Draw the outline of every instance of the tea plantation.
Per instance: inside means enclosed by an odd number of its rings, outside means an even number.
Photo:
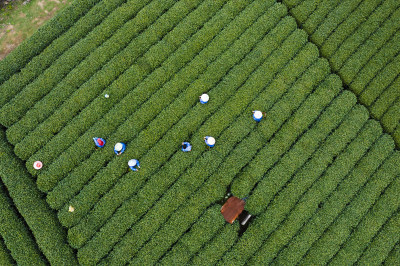
[[[328,264],[395,265],[400,264],[400,151],[400,93],[399,72],[400,2],[396,0],[178,0],[83,0],[75,2],[47,23],[0,63],[0,265],[153,265],[242,265],[291,264],[314,265]],[[252,215],[247,224],[227,223],[220,211],[228,193],[246,201],[245,210]],[[260,110],[266,114],[260,122],[253,121],[252,110]],[[127,149],[120,155],[115,155],[114,144],[124,142]],[[129,159],[140,160],[138,172],[128,169]],[[93,137],[106,139],[104,147],[96,149]],[[214,136],[215,147],[207,147],[204,136]],[[183,141],[189,141],[193,148],[189,153],[181,150]],[[204,92],[210,96],[209,102],[202,104],[198,99]],[[44,166],[38,170],[32,166],[39,160]]]

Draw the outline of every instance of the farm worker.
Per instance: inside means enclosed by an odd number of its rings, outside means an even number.
[[[138,171],[137,167],[138,168],[140,168],[139,161],[136,159],[132,159],[128,161],[128,165],[131,170],[134,171]]]
[[[106,142],[104,139],[95,137],[96,138],[93,138],[94,141],[96,146],[100,148],[104,147],[104,146]]]
[[[260,111],[256,110],[251,112],[253,113],[253,119],[258,122],[260,122],[263,117],[263,113],[264,115],[266,114]]]
[[[200,103],[203,104],[207,103],[209,100],[209,95],[207,94],[203,94],[199,97],[200,99]]]
[[[191,151],[192,146],[191,146],[189,142],[183,142],[182,145],[182,151],[187,152]]]
[[[42,168],[43,164],[41,161],[35,161],[33,165],[34,169],[39,170]]]
[[[114,148],[114,152],[118,155],[122,154],[125,150],[126,146],[124,143],[122,143],[119,142],[115,144]]]
[[[213,137],[207,136],[205,138],[204,136],[205,143],[210,147],[214,147],[215,143],[215,139]]]

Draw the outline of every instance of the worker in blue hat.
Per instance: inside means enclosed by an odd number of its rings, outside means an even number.
[[[207,146],[212,147],[214,147],[215,143],[215,139],[214,138],[210,136],[205,136],[207,137],[204,137],[205,142]]]
[[[96,138],[93,138],[95,145],[99,148],[103,148],[105,145],[106,141],[102,138],[94,137]]]
[[[256,110],[251,112],[253,113],[253,119],[258,122],[260,122],[265,114],[266,113]]]
[[[121,155],[125,150],[126,149],[126,145],[123,143],[119,142],[117,143],[116,143],[114,147],[114,151],[116,154],[117,155]]]
[[[183,142],[182,145],[182,151],[187,152],[191,151],[192,146],[191,145],[189,142]]]
[[[138,171],[138,168],[140,168],[140,165],[138,160],[136,159],[132,159],[128,161],[128,165],[131,170],[134,171]]]

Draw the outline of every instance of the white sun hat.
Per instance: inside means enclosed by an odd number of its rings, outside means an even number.
[[[75,208],[74,207],[70,205],[69,208],[69,212],[74,212]]]
[[[209,95],[207,94],[202,94],[200,97],[201,101],[206,103],[207,102],[209,101]]]
[[[33,165],[34,169],[38,170],[42,168],[43,164],[41,161],[35,161]]]
[[[215,139],[212,137],[208,137],[207,139],[207,143],[210,145],[214,145],[215,143]]]
[[[105,98],[109,98],[109,94],[105,94],[105,96],[104,94]]]
[[[257,119],[261,119],[263,115],[261,111],[254,111],[254,117]]]
[[[115,146],[115,150],[117,151],[121,151],[123,147],[122,143],[116,143]]]
[[[137,162],[137,160],[136,159],[132,159],[128,161],[128,166],[132,167],[136,166]]]

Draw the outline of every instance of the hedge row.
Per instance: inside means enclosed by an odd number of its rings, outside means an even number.
[[[235,223],[233,224],[226,224],[220,232],[197,253],[193,256],[188,264],[193,265],[215,265],[225,252],[234,245],[238,238],[239,228],[239,223]]]
[[[287,221],[277,230],[270,236],[264,244],[264,247],[258,251],[258,257],[263,257],[261,261],[266,262],[272,260],[279,250],[283,248],[293,237],[302,225],[301,220],[297,217]],[[339,209],[343,207],[342,203],[347,201],[352,195],[352,191],[356,191],[358,188],[356,184],[354,187],[348,189],[347,194],[341,198],[342,202],[338,201],[336,205],[331,206],[332,215]],[[342,186],[347,188],[351,186],[351,185],[346,184],[350,181],[348,179],[343,181],[343,183],[339,185],[339,187],[334,193],[340,190]],[[365,177],[365,181],[370,175],[366,169],[362,169],[364,175],[361,179]],[[374,189],[373,193],[370,194],[374,195],[378,194],[381,192],[379,187]],[[324,208],[329,208],[330,204],[330,199],[325,203]],[[356,178],[356,174],[354,172],[350,178],[354,178],[351,182],[357,183],[354,180]],[[267,256],[262,255],[262,252],[268,251],[266,250],[270,251],[269,255]],[[361,212],[363,206],[360,203],[358,211]],[[319,264],[323,255],[318,258],[316,258]],[[364,158],[360,163],[360,165],[365,162],[366,158]],[[374,154],[372,149],[370,157],[371,159]],[[374,166],[372,166],[370,171],[374,171]],[[379,164],[379,160],[379,159],[375,161]],[[286,236],[282,240],[282,235]],[[272,248],[271,243],[275,243]],[[390,136],[385,136],[388,137],[390,140]],[[374,198],[371,195],[370,198]],[[360,197],[360,198],[362,202],[362,197]],[[336,202],[332,200],[332,203]],[[375,176],[375,173],[372,174]],[[344,193],[340,195],[344,195]]]
[[[160,205],[157,201],[157,209],[156,213],[160,213],[159,212],[167,214],[177,208],[182,201],[169,201],[165,202],[166,199],[171,199],[170,197],[174,195],[179,195],[179,197],[187,197],[184,195],[189,195],[192,191],[191,187],[187,187],[187,185],[192,184],[192,186],[198,187],[200,184],[202,179],[205,177],[204,174],[211,170],[203,166],[189,168],[195,173],[190,174],[186,174],[181,178],[173,185],[174,189],[174,192],[168,191],[169,197],[163,197],[162,201],[169,205],[174,202],[174,205],[170,208],[165,208],[159,209]],[[146,193],[146,195],[142,194],[141,193],[140,198],[136,197],[133,198],[124,204],[122,208],[117,211],[115,215],[111,219],[101,231],[105,232],[107,227],[112,226],[112,223],[121,219],[115,218],[126,212],[123,210],[127,208],[132,209],[132,204],[136,205],[139,202],[143,200],[139,200],[145,198],[145,202],[135,207],[137,211],[132,215],[136,216],[147,211],[148,208],[147,203],[152,194]],[[226,112],[220,112],[218,116],[221,118],[217,119],[221,122],[219,123],[211,123],[211,120],[209,118],[210,124],[204,126],[202,131],[210,130],[208,125],[215,125],[222,126],[222,128],[218,129],[218,127],[212,127],[212,131],[218,130],[220,133],[225,126],[229,124],[232,118],[226,120],[225,122],[224,115],[226,118]],[[252,127],[249,125],[241,125],[237,128],[235,128],[237,135],[236,137],[234,134],[233,143],[229,144],[227,147],[231,147],[237,142],[236,138],[241,138],[247,135],[249,131]],[[98,235],[93,239],[83,249],[79,250],[88,249],[88,246],[93,245],[93,242],[104,241],[100,238],[109,237],[116,239],[114,240],[108,240],[103,243],[109,243],[110,241],[114,241],[119,240],[115,238],[119,236],[115,234],[111,235],[107,233],[99,237]],[[210,161],[203,158],[201,161],[197,160],[191,162],[196,162],[196,164],[206,165],[211,162],[212,164],[209,168],[213,169],[218,166],[218,162],[222,160],[218,155],[218,157]],[[197,136],[192,138],[195,143],[199,143],[200,147],[203,147],[205,144],[201,145],[201,136],[206,132],[195,135]],[[133,217],[126,222],[129,222],[123,227],[119,223],[119,229],[123,230],[133,222],[132,218],[135,220],[138,219]],[[244,119],[242,121],[247,124],[250,122],[249,115],[244,115]],[[185,163],[185,159],[179,163],[175,162],[171,163],[175,166],[180,164]],[[145,233],[153,232],[149,228],[142,232]],[[156,226],[159,222],[155,223],[154,219],[151,226]],[[224,87],[230,88],[231,87],[228,82]],[[177,187],[181,188],[178,193],[175,191]],[[217,132],[210,132],[215,135],[221,134]],[[156,220],[162,219],[166,219],[158,216]],[[244,134],[239,134],[241,133],[236,131],[245,131]],[[200,174],[198,169],[205,169],[206,172],[201,172],[204,170],[200,170]],[[238,72],[237,75],[232,75],[232,77],[236,77],[240,74]],[[223,151],[225,153],[229,152],[229,148],[227,148],[227,151]],[[225,142],[225,145],[221,144],[221,147],[227,146]],[[198,176],[194,181],[193,176]],[[143,219],[140,222],[142,225],[146,223],[142,223]],[[264,95],[263,100],[267,99]],[[167,167],[167,172],[173,168],[168,169]],[[221,140],[221,143],[224,143],[224,140]],[[260,74],[265,73],[263,70]],[[230,136],[232,136],[232,132],[230,132]],[[225,94],[220,93],[221,96]],[[177,203],[179,205],[174,207]],[[174,160],[177,156],[173,157]],[[153,213],[154,207],[151,212]],[[259,79],[253,79],[255,81]],[[120,232],[124,234],[124,231]],[[243,107],[238,106],[242,109]],[[189,123],[189,128],[191,128],[190,125]],[[229,102],[234,102],[233,100]],[[239,113],[241,113],[239,108]],[[118,257],[115,258],[118,260]],[[218,152],[222,152],[221,150]],[[250,110],[247,111],[250,112]],[[190,122],[190,120],[187,121]]]
[[[251,196],[248,201],[249,209],[252,213],[257,214],[265,211],[265,207],[274,199],[277,194],[280,196],[291,189],[292,178],[298,169],[303,166],[306,161],[310,158],[317,149],[321,143],[324,143],[325,139],[339,124],[343,118],[355,104],[355,98],[348,95],[352,94],[343,94],[333,101],[329,107],[319,118],[315,125],[299,138],[291,149],[280,159],[279,163],[275,164],[273,168],[264,175],[262,179],[258,181],[251,191]],[[286,200],[289,206],[289,200],[296,200],[296,193],[303,193],[299,184],[296,191],[289,193],[290,197]],[[265,154],[270,154],[276,144],[271,141],[270,146],[263,150],[259,158],[263,158]],[[267,170],[270,164],[265,164]],[[270,187],[273,182],[274,186]],[[250,194],[249,190],[246,194]]]
[[[376,170],[393,149],[393,140],[387,135],[383,135],[376,143],[362,160],[358,164],[350,176],[337,186],[336,190],[327,198],[321,211],[325,214],[326,224],[324,233],[319,238],[303,259],[303,262],[312,262],[322,263],[331,259],[352,231],[354,227],[358,224],[360,218],[364,215],[371,203],[366,199],[365,203],[359,206],[352,203],[364,201],[361,197],[352,202],[355,194],[365,182]],[[327,211],[330,215],[326,214]],[[321,252],[323,249],[323,255]]]
[[[85,59],[91,53],[97,49],[112,36],[128,21],[135,16],[137,12],[142,6],[136,3],[137,0],[131,0],[116,9],[85,37],[63,54],[33,82],[28,85],[10,101],[0,109],[0,122],[8,128],[17,121],[34,105],[45,96],[63,79]],[[108,9],[109,13],[117,5],[121,4],[124,0],[119,0],[115,3],[114,0]],[[96,68],[93,65],[90,69]],[[113,38],[113,43],[116,41]]]
[[[315,211],[314,207],[318,209],[318,205],[330,192],[335,189],[337,184],[351,169],[355,165],[359,158],[363,156],[377,136],[376,136],[380,129],[379,124],[371,121],[356,139],[349,146],[346,150],[337,157],[331,167],[327,168],[322,177],[318,179],[300,201],[298,201],[294,208],[286,219],[300,219],[312,215]],[[279,206],[274,204],[268,211],[261,214],[252,222],[252,226],[248,228],[238,242],[223,258],[223,262],[227,263],[230,261],[247,261],[257,250],[261,248],[263,242],[269,234],[273,232],[275,228],[279,226],[286,215],[285,214],[291,206],[286,207],[283,203],[283,209],[279,208],[282,204]]]
[[[115,133],[108,137],[111,142],[116,142],[122,139],[130,145],[136,145],[129,142],[133,138],[150,123],[152,119],[165,109],[175,96],[182,92],[199,73],[193,69],[197,66],[191,64],[178,73],[173,79],[167,82],[170,77],[183,66],[194,57],[201,48],[214,38],[223,27],[230,19],[228,13],[233,10],[228,4],[227,8],[223,8],[219,14],[202,28],[195,36],[186,42],[170,59],[175,61],[174,68],[168,66],[170,62],[168,58],[166,66],[154,72],[155,76],[151,75],[140,88],[146,91],[153,91],[158,88],[157,83],[161,82],[160,86],[167,81],[154,95],[146,95],[151,98],[138,108],[124,108],[126,112],[135,112],[132,114],[121,113],[118,108],[108,115],[107,119],[118,122],[115,124],[110,122],[106,123],[101,122],[99,127],[95,126],[96,130],[101,130],[103,135],[111,134],[113,130]],[[73,178],[79,178],[78,183],[73,187],[78,187],[70,195],[78,192],[87,181],[91,177],[98,171],[99,165],[92,167],[91,172],[86,172],[84,176],[82,174],[73,176]],[[171,119],[164,115],[159,126],[159,131],[165,126],[167,130],[171,125]],[[115,157],[110,148],[107,152],[98,157],[104,162],[108,161]],[[93,145],[86,141],[90,136],[90,131],[81,138],[82,145]],[[79,168],[88,163],[93,165],[92,158],[89,158],[90,161],[86,161],[77,168]],[[124,172],[125,168],[118,165],[120,175]],[[130,99],[134,99],[135,93],[128,95],[127,103]],[[203,30],[208,32],[209,36],[205,39]],[[203,56],[199,56],[195,61],[197,62]],[[230,38],[227,38],[227,46],[229,43]],[[215,50],[215,52],[220,53],[220,49]],[[171,71],[167,76],[167,69]],[[194,47],[191,49],[185,49],[189,47]],[[165,97],[166,94],[172,97]],[[239,7],[236,12],[240,12]],[[127,120],[126,116],[131,116]],[[115,127],[119,128],[115,132]],[[69,175],[67,180],[71,180]],[[162,78],[163,74],[167,77]],[[114,126],[109,128],[110,124]],[[224,45],[220,48],[223,50]],[[215,47],[215,43],[211,47]],[[208,58],[202,60],[210,60]],[[121,159],[118,163],[122,163]]]
[[[147,50],[161,39],[166,34],[192,9],[192,5],[185,7],[184,3],[178,2],[178,8],[174,8],[162,16],[145,31],[136,38],[120,53],[111,60],[105,67],[86,82],[69,98],[47,119],[40,124],[22,140],[22,142],[16,145],[15,151],[17,155],[24,159],[27,159],[39,150],[57,134],[66,124],[72,120],[81,111],[85,112],[88,106],[94,106],[102,104],[102,108],[110,108],[120,99],[126,89],[132,87],[125,84],[130,81],[127,77],[140,75],[140,78],[150,71],[149,66],[145,65],[141,66],[138,62],[134,64]],[[151,5],[138,14],[137,22],[141,25],[143,23],[144,27],[140,26],[141,30],[150,24],[170,6],[173,2],[157,2],[161,7],[156,8]],[[113,95],[105,104],[104,100],[104,92]],[[121,92],[116,92],[117,88],[125,89]],[[199,2],[191,2],[196,5]],[[73,141],[74,137],[68,140]],[[146,62],[142,59],[142,63]]]
[[[47,118],[69,98],[78,88],[101,68],[119,52],[124,48],[146,27],[154,21],[149,18],[147,24],[143,23],[142,16],[147,11],[151,10],[152,13],[156,13],[154,19],[158,16],[157,11],[162,11],[162,8],[157,7],[157,1],[151,2],[148,6],[144,7],[150,1],[140,1],[140,3],[131,2],[113,12],[121,13],[117,16],[128,18],[136,16],[119,28],[113,36],[112,36],[99,47],[91,53],[81,62],[47,94],[31,108],[17,121],[7,131],[7,136],[10,143],[15,144],[19,143],[25,136]],[[105,20],[105,24],[100,24],[106,27],[112,22],[110,17]]]
[[[164,265],[187,265],[191,257],[199,252],[200,249],[218,235],[225,226],[226,222],[222,215],[220,211],[221,207],[220,205],[215,205],[208,208],[190,228],[188,232],[183,235],[174,245],[168,252],[166,252],[160,260],[160,263]]]
[[[118,245],[115,246],[114,251],[109,255],[110,263],[125,261],[135,254],[142,243],[152,234],[154,229],[144,227],[148,222],[151,219],[154,226],[160,226],[167,217],[163,217],[159,215],[161,206],[172,203],[177,204],[175,210],[188,195],[195,195],[189,202],[179,208],[172,216],[174,219],[170,223],[181,223],[178,225],[170,225],[166,228],[159,230],[156,234],[158,238],[153,238],[145,248],[140,251],[135,258],[142,262],[142,255],[146,253],[148,249],[152,249],[153,260],[163,253],[179,234],[170,228],[179,228],[179,230],[185,230],[184,225],[191,222],[196,216],[196,213],[201,211],[204,205],[208,204],[216,200],[216,197],[223,195],[227,186],[238,172],[254,155],[264,145],[264,141],[260,134],[255,131],[251,134],[252,128],[247,123],[251,122],[247,114],[243,113],[236,124],[224,132],[220,138],[221,148],[216,149],[217,154],[209,154],[214,158],[209,158],[203,157],[204,161],[197,161],[195,165],[191,169],[195,173],[187,172],[188,177],[184,177],[173,185],[156,204],[145,217],[141,219],[135,227],[135,231],[129,231]],[[201,186],[196,182],[200,182],[216,170],[219,171],[205,185]],[[169,241],[164,245],[154,246],[162,235]],[[238,140],[234,139],[236,134],[239,136],[245,136],[245,140],[241,142],[235,147]],[[227,159],[221,165],[222,155],[229,155]],[[188,209],[193,217],[188,217],[184,212]],[[190,181],[190,187],[185,179],[193,179],[195,175],[195,180]],[[265,93],[262,100],[268,99],[268,93]],[[141,232],[140,236],[136,235],[136,228]],[[181,215],[185,215],[185,219],[178,219]],[[288,103],[280,102],[284,106]],[[193,193],[195,189],[199,189],[197,192]],[[312,109],[310,106],[304,108]],[[151,263],[151,261],[147,261],[144,263]],[[178,198],[173,195],[180,195]],[[230,151],[235,148],[233,152]]]
[[[398,177],[400,172],[399,161],[400,163],[399,153],[395,153],[382,167],[382,171],[378,172],[374,179],[371,179],[369,182],[357,196],[354,203],[359,203],[357,207],[353,203],[348,207],[348,212],[352,211],[351,207],[359,209],[368,202],[368,211],[358,223],[356,228],[352,228],[351,234],[344,243],[339,251],[331,261],[334,262],[341,262],[344,260],[347,262],[356,262],[366,248],[370,245],[372,240],[382,226],[386,226],[390,217],[398,210],[400,203],[397,196],[400,188],[400,181]],[[398,235],[392,241],[392,246],[398,239]],[[395,179],[388,189],[385,187]],[[343,213],[344,216],[351,217],[348,213]],[[390,243],[389,238],[386,239],[388,246]],[[381,196],[382,190],[384,192]],[[378,252],[375,256],[379,254]]]
[[[4,59],[0,61],[0,85],[10,78],[13,75],[17,72],[23,69],[27,62],[37,60],[33,58],[43,52],[44,49],[76,23],[80,18],[85,16],[85,15],[99,0],[88,0],[84,1],[76,1],[64,9],[64,11],[59,13],[38,30],[26,41],[21,44],[10,54]],[[43,63],[41,66],[37,65],[39,73],[49,65],[59,54],[54,57],[49,57],[47,63]],[[1,95],[1,99],[0,106],[7,102],[13,95],[8,95],[8,97]],[[0,90],[0,92],[7,93],[9,92]],[[68,41],[67,37],[64,41]],[[64,51],[58,51],[62,53]]]
[[[279,195],[273,203],[274,209],[278,210],[280,206],[276,202],[280,199],[288,198],[288,204],[292,209],[298,199],[304,196],[313,184],[317,182],[328,168],[332,165],[336,157],[344,151],[348,146],[357,136],[368,119],[368,112],[361,105],[356,105],[351,112],[340,125],[326,140],[318,149],[304,166],[296,172],[291,181]],[[302,242],[312,238],[306,238],[310,235],[305,234],[305,239],[298,237],[291,241],[284,250],[281,250],[276,257],[276,263],[287,263],[294,264],[297,256],[301,253]],[[279,203],[282,204],[283,200]]]
[[[117,202],[113,201],[110,202],[107,196],[100,206],[103,206],[103,214],[104,216],[104,211],[110,215],[112,214],[113,210],[119,206],[123,200],[127,198],[131,195],[132,191],[136,191],[141,185],[153,172],[158,170],[160,164],[162,164],[170,155],[165,155],[158,159],[160,151],[166,151],[171,150],[174,154],[176,150],[176,146],[180,144],[181,140],[187,138],[190,133],[186,128],[192,131],[201,125],[211,113],[216,111],[236,89],[247,77],[254,69],[254,67],[249,68],[244,72],[245,68],[235,67],[234,71],[229,74],[230,79],[227,79],[227,82],[222,85],[216,87],[216,90],[222,91],[223,93],[218,102],[217,102],[208,108],[203,108],[203,112],[201,116],[198,113],[199,108],[189,112],[187,116],[182,120],[171,130],[166,133],[165,136],[158,145],[149,152],[143,160],[150,162],[146,168],[147,173],[141,171],[144,175],[139,175],[135,181],[130,179],[129,175],[122,180],[112,192],[111,195],[118,195],[119,199]],[[166,188],[170,187],[171,178],[163,178],[163,174],[160,178],[152,178],[149,183],[140,192],[146,194],[152,194],[147,200],[146,205],[151,204],[151,198],[157,199],[158,195]],[[237,105],[237,106],[231,114],[223,112],[224,117],[223,121],[218,124],[222,127],[231,121],[234,115],[238,112],[243,109],[243,105],[251,98]],[[246,97],[254,97],[258,90],[263,86],[265,81],[261,79],[251,87],[247,86],[245,90],[249,93]],[[260,60],[260,54],[256,52],[251,54],[251,61]],[[280,42],[272,33],[267,39]],[[193,99],[191,105],[193,101],[197,102],[198,91],[197,93],[189,97]],[[180,106],[185,97],[183,99],[179,99],[176,105]],[[200,142],[198,147],[204,147],[201,143],[203,137],[199,137]],[[83,226],[83,229],[86,230],[91,227],[89,223],[87,226]],[[210,92],[210,96],[218,91],[214,90]],[[101,221],[105,221],[103,217],[96,217]],[[76,232],[83,234],[82,230],[76,230]],[[152,183],[156,180],[157,187]],[[262,50],[262,44],[257,50]],[[193,162],[194,158],[190,158],[190,161]],[[176,176],[176,174],[168,175],[169,176]],[[86,204],[87,199],[82,202]],[[91,221],[98,221],[96,218]],[[253,77],[253,81],[258,80]],[[160,191],[155,190],[155,188],[160,189]],[[145,192],[150,189],[151,192]],[[190,128],[187,124],[192,125]],[[104,202],[106,203],[105,208],[104,207]],[[276,47],[279,43],[273,46]],[[182,167],[179,165],[178,169]],[[109,207],[114,206],[113,209]],[[211,73],[215,73],[213,70]],[[209,81],[207,79],[203,81]]]
[[[0,132],[0,175],[16,207],[26,222],[32,232],[37,244],[51,265],[76,265],[77,261],[73,251],[66,241],[66,233],[62,228],[56,216],[50,209],[43,198],[43,195],[37,190],[34,182],[24,169],[23,163],[15,157],[12,151],[12,147],[6,142],[4,132]]]
[[[196,78],[198,74],[204,71],[209,63],[214,58],[212,51],[217,55],[227,48],[236,36],[235,32],[240,35],[240,31],[244,30],[237,27],[238,22],[246,25],[252,21],[251,16],[249,21],[246,23],[240,19],[228,27],[221,35],[217,36],[215,41],[195,58],[189,66],[177,74],[173,82],[167,84],[162,90],[167,89],[167,91],[173,90],[174,87],[181,89],[188,85],[192,79]],[[98,169],[96,168],[94,172],[90,172],[85,176],[82,175],[68,176],[55,189],[54,194],[52,191],[49,195],[49,199],[53,199],[59,201],[66,197],[61,195],[66,192],[63,188],[77,192],[79,192],[86,181],[80,181],[89,179]],[[195,84],[191,84],[186,91],[182,92],[180,98],[175,102],[173,106],[178,106],[187,108],[188,111],[196,101],[198,95],[202,93],[202,89],[206,89],[206,86],[198,86]],[[130,123],[134,123],[139,129],[147,125],[148,121],[149,121],[145,114],[152,111],[147,107],[143,109],[142,115],[135,115],[135,117],[142,117],[146,118],[143,122],[137,119],[133,120],[129,119],[127,124],[120,128],[125,131],[120,134],[117,132],[117,136],[125,135],[124,139],[130,139],[131,129]],[[222,60],[215,63],[211,64],[209,69],[201,80],[210,82],[217,82],[216,78],[220,78],[226,73],[224,72],[220,73],[220,75],[216,75],[216,71],[221,65]],[[170,108],[163,111],[162,119],[166,119],[168,113],[165,114],[166,111],[173,114],[173,118],[175,119],[175,110]],[[251,34],[254,33],[254,29],[247,32],[241,39],[240,44]],[[195,68],[196,65],[202,65],[203,69]],[[157,100],[166,101],[165,98],[161,97]],[[223,39],[227,42],[223,44],[219,41]],[[112,158],[115,156],[111,154],[106,156]],[[206,85],[211,88],[213,83]],[[236,44],[236,48],[230,50],[231,52],[238,48]],[[87,163],[85,163],[76,169],[79,169]],[[228,70],[230,66],[228,65],[225,70]],[[267,27],[272,27],[267,24],[264,25]],[[231,35],[231,37],[226,36],[226,34]],[[167,123],[172,118],[168,118]],[[117,167],[121,170],[121,165]],[[222,59],[226,59],[225,55]],[[214,81],[210,78],[216,79]],[[92,164],[89,160],[88,163]],[[274,19],[275,23],[277,19]],[[161,122],[163,125],[165,122]],[[104,154],[102,156],[104,159]]]
[[[398,241],[397,243],[393,249],[391,251],[383,263],[383,265],[398,265],[400,262],[400,245]]]
[[[190,1],[191,4],[182,3],[183,7],[171,10],[165,14],[160,19],[163,24],[157,23],[154,27],[139,36],[137,40],[144,41],[143,45],[134,46],[140,51],[139,55],[146,52],[143,56],[105,90],[101,96],[96,98],[90,103],[88,101],[92,100],[93,95],[88,88],[80,91],[79,95],[81,104],[75,104],[73,109],[67,106],[65,106],[58,112],[43,123],[34,131],[30,134],[24,146],[16,145],[16,153],[20,149],[26,154],[28,149],[29,156],[41,147],[41,143],[47,143],[39,152],[32,156],[31,161],[35,157],[42,158],[43,162],[50,164],[51,161],[56,158],[82,134],[87,130],[117,103],[125,97],[130,91],[134,87],[171,54],[175,51],[179,42],[183,42],[181,34],[186,38],[195,32],[200,25],[212,15],[211,11],[217,9],[221,4],[220,0],[208,6],[205,1],[201,6],[189,15],[175,30],[171,30],[182,18],[186,16],[197,2]],[[132,105],[134,103],[140,104],[155,91],[144,91],[137,87],[136,98],[128,104]],[[79,111],[80,109],[84,109],[75,118],[64,127],[65,119]],[[57,128],[62,131],[49,141],[52,135],[51,128]],[[205,11],[208,16],[200,19],[198,14]],[[104,92],[113,96],[108,99],[104,99]],[[109,73],[115,73],[115,68],[110,66]],[[38,138],[39,133],[44,133],[44,137]],[[158,39],[169,32],[170,31],[161,41]],[[99,76],[103,81],[108,79]],[[148,36],[144,39],[141,39],[142,36]],[[33,145],[34,149],[30,146],[25,145]],[[158,44],[153,44],[159,40]],[[134,53],[135,57],[139,54]],[[152,46],[147,52],[145,51]],[[101,88],[103,86],[96,85]],[[61,115],[64,119],[60,119]]]
[[[15,261],[20,265],[32,265],[32,263],[36,265],[46,265],[46,261],[43,257],[36,243],[29,230],[20,218],[13,207],[12,202],[5,192],[5,188],[0,180],[0,234]]]
[[[3,239],[2,238],[0,234],[0,264],[3,265],[15,265],[16,263],[13,259],[10,252],[7,248],[5,244]]]
[[[113,10],[124,1],[120,0],[114,3],[107,1],[102,1],[89,11],[85,16],[80,19],[64,34],[58,38],[47,48],[37,56],[32,59],[17,75],[15,75],[1,85],[0,90],[5,94],[0,103],[2,107],[0,110],[0,122],[7,127],[11,125],[16,120],[13,113],[7,113],[6,110],[12,110],[13,106],[17,107],[25,105],[25,102],[29,103],[33,103],[43,95],[49,91],[57,82],[56,77],[61,78],[64,76],[63,65],[71,61],[77,61],[81,53],[75,51],[72,55],[70,47],[76,47],[85,48],[81,44],[83,43],[82,39],[88,34],[92,33],[94,28]],[[35,91],[34,89],[36,84],[43,87],[43,91]],[[34,94],[25,94],[30,91],[37,93]],[[70,56],[68,58],[65,53]]]
[[[217,172],[212,175],[178,210],[173,213],[165,223],[140,250],[139,249],[135,255],[135,251],[141,243],[141,239],[136,236],[134,231],[130,231],[116,247],[123,250],[130,246],[129,252],[134,256],[131,262],[133,264],[145,263],[143,264],[153,263],[163,254],[176,239],[187,227],[195,219],[198,214],[202,212],[207,203],[214,201],[223,194],[226,187],[241,170],[258,152],[262,148],[264,143],[263,136],[260,132],[255,131],[255,135],[251,133],[246,139],[238,144],[236,148],[232,151],[224,162],[217,168]],[[321,110],[329,97],[324,96],[319,98],[319,104],[311,104],[319,93],[315,92],[308,97],[294,115],[298,119],[290,121],[289,119],[287,126],[291,124],[290,130],[300,132],[306,130],[309,124],[301,125],[303,121],[307,121],[312,124],[313,117],[315,120],[318,114]],[[310,113],[310,117],[304,117],[302,111],[307,109]],[[150,249],[152,257],[148,256]],[[284,134],[280,129],[278,132]],[[184,216],[184,220],[179,218]],[[298,121],[300,126],[296,125]],[[147,215],[144,219],[148,219]]]
[[[196,112],[190,110],[194,104],[198,102],[197,98],[200,92],[199,90],[199,86],[194,86],[190,86],[189,90],[183,94],[173,103],[173,107],[170,107],[162,112],[159,117],[156,118],[156,121],[151,123],[148,129],[144,132],[156,132],[162,129],[164,130],[160,132],[156,135],[160,140],[163,135],[174,136],[174,141],[161,140],[161,147],[155,148],[142,160],[144,164],[149,159],[149,164],[146,168],[147,174],[143,177],[147,179],[147,178],[152,172],[156,171],[160,167],[157,165],[162,165],[168,157],[166,151],[170,150],[171,152],[175,152],[177,144],[181,143],[183,141],[176,136],[181,136],[182,139],[187,138],[187,131],[181,131],[184,124],[189,122],[188,119],[192,119],[192,116],[196,116]],[[132,183],[130,178],[120,183],[125,184],[113,191],[117,191],[122,188],[124,190],[116,193],[115,195],[118,195],[119,199],[118,201],[113,201],[112,204],[117,204],[114,208],[118,207],[119,204],[122,203],[123,199],[130,196],[132,192],[136,190],[140,186],[141,182],[136,181]],[[220,78],[226,73],[221,67],[220,62],[227,62],[225,61],[221,61],[211,65],[206,74],[202,76],[202,81],[204,82],[202,88],[206,88],[205,84],[206,85],[211,87],[214,83],[208,84],[205,82],[213,82],[209,78],[211,75],[215,78]],[[87,210],[80,215],[85,214],[93,205],[97,200],[92,203],[89,201],[87,196],[80,195],[77,197],[82,199],[77,202],[81,201],[80,205],[83,203],[82,209]],[[184,120],[180,122],[170,130],[170,125],[173,125],[177,122],[171,121],[168,114],[172,113],[174,116],[178,115],[182,116],[189,111],[188,117],[184,118]],[[100,179],[96,180],[98,178],[92,179],[96,181],[88,185],[90,186],[97,187],[99,183],[102,184],[108,179],[110,178],[106,175]],[[198,123],[197,127],[203,123],[206,118],[208,114],[207,113],[203,115],[190,122],[194,126],[194,122]],[[140,133],[139,138],[143,138],[143,141],[136,141],[139,143],[135,146],[141,147],[143,142],[147,141],[148,134],[144,134]],[[223,104],[224,98],[223,98],[211,108],[213,111],[217,110],[219,106]],[[234,83],[230,83],[231,87],[225,87],[226,92],[232,93],[231,91],[238,85]],[[158,152],[159,150],[163,150],[164,156],[161,157],[156,155],[152,158],[154,152]],[[137,156],[139,152],[140,153],[145,153],[146,149],[141,148],[133,155]],[[218,66],[219,67],[221,75],[216,75],[216,71],[212,71]],[[122,169],[121,174],[125,171],[126,166],[124,167],[120,165],[117,168]],[[238,76],[238,79],[240,80],[246,77],[246,73],[243,73],[242,76]],[[233,65],[225,65],[225,71],[227,71]],[[237,44],[241,43],[247,38],[242,38]],[[230,53],[224,55],[221,59],[222,60]],[[180,118],[178,117],[173,117],[174,121]],[[81,194],[85,195],[85,187]],[[183,108],[177,113],[178,108]],[[110,210],[110,205],[105,209]],[[172,145],[173,146],[169,149],[166,148]],[[87,191],[92,194],[91,189]],[[236,49],[231,49],[230,52],[234,51]],[[241,81],[236,81],[233,82],[237,82],[240,84]],[[69,215],[69,219],[74,218]],[[165,127],[159,127],[165,124]],[[276,18],[275,23],[277,22],[278,18]],[[272,39],[273,35],[268,38]],[[272,8],[272,12],[276,8]],[[247,52],[243,49],[243,53]],[[264,83],[260,82],[261,86]],[[149,140],[154,143],[154,140]],[[116,167],[115,166],[110,168],[112,169]],[[267,27],[274,27],[271,25]],[[164,123],[169,122],[168,125]],[[256,91],[256,89],[253,93],[252,96]],[[249,34],[252,31],[248,31]],[[189,102],[188,99],[192,99]],[[126,164],[126,161],[122,163]],[[102,182],[101,179],[105,179]],[[99,219],[103,221],[103,218]],[[225,100],[228,95],[227,93]],[[246,35],[241,36],[246,37]],[[99,197],[97,196],[95,199]],[[88,206],[85,208],[84,206]]]

